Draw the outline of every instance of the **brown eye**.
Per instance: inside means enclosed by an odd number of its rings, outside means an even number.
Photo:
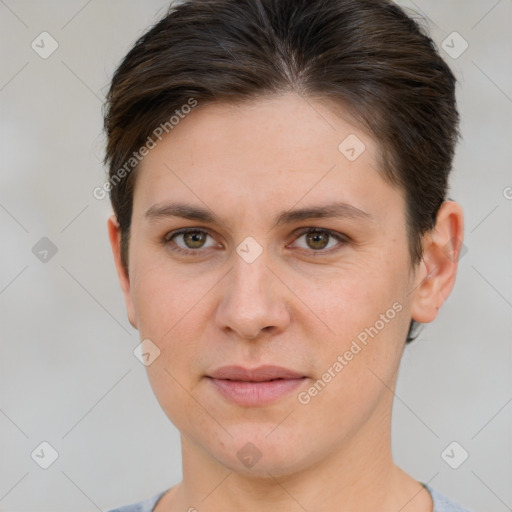
[[[203,232],[196,231],[192,232],[183,233],[183,240],[187,247],[193,249],[197,249],[202,247],[208,235]]]
[[[324,250],[327,245],[329,241],[330,235],[324,232],[311,232],[306,234],[306,241],[310,247],[316,250]]]
[[[335,248],[336,251],[336,244],[340,248],[348,241],[345,236],[328,230],[316,228],[308,228],[307,230],[303,230],[299,235],[295,243],[303,238],[304,238],[305,243],[297,244],[298,248],[309,250],[310,254],[315,252],[322,253],[330,252],[330,249]]]
[[[197,252],[198,253],[203,249],[213,248],[216,244],[211,235],[204,230],[192,229],[183,230],[170,233],[164,238],[164,243],[170,245],[172,250],[190,254]],[[208,237],[212,239],[211,245],[206,245],[207,239]]]

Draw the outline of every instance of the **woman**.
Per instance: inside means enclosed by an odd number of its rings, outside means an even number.
[[[463,234],[463,214],[459,205],[445,196],[458,130],[454,75],[437,53],[430,38],[393,2],[374,0],[189,0],[176,6],[135,44],[113,76],[105,116],[109,191],[115,214],[107,221],[110,239],[130,322],[141,334],[140,356],[160,405],[182,435],[183,482],[143,502],[116,509],[122,511],[311,511],[372,510],[424,512],[464,511],[427,485],[418,482],[393,463],[390,440],[392,401],[402,351],[420,323],[432,322],[454,286]]]

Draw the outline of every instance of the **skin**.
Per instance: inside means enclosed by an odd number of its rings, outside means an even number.
[[[139,167],[134,196],[128,273],[120,262],[120,230],[114,215],[108,221],[109,234],[130,323],[159,348],[160,356],[146,368],[150,383],[163,410],[181,432],[184,481],[170,489],[156,507],[157,512],[194,510],[202,511],[379,511],[432,512],[430,493],[393,463],[391,449],[391,408],[398,369],[411,318],[423,323],[433,322],[455,283],[458,259],[446,256],[452,239],[463,240],[463,212],[457,202],[445,201],[439,212],[435,229],[423,237],[424,259],[413,269],[409,260],[403,192],[384,181],[379,172],[379,146],[375,140],[326,103],[289,93],[237,105],[218,103],[197,107],[147,155]],[[271,404],[259,407],[242,407],[222,398],[205,375],[228,363],[252,368],[269,363],[292,369],[307,377],[298,389]],[[315,383],[360,334],[398,302],[403,308],[308,404],[300,404],[297,394]],[[312,218],[274,227],[275,219],[282,211],[325,204],[341,200],[372,215],[372,221],[355,218]],[[145,213],[151,206],[176,201],[207,208],[223,220],[210,224],[176,217],[146,218]],[[349,134],[355,134],[367,147],[355,161],[350,161],[337,147]],[[264,251],[250,264],[235,249],[248,235],[254,238]],[[325,248],[298,230],[312,226],[348,236],[344,243],[323,234]],[[261,459],[251,468],[243,466],[236,453],[249,441],[261,452]],[[180,236],[166,242],[167,234],[188,226],[209,234],[201,243]],[[178,254],[175,247],[188,248],[191,254]]]

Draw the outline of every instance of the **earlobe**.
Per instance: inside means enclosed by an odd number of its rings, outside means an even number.
[[[124,296],[127,313],[130,324],[137,330],[137,324],[135,310],[131,295],[131,288],[129,275],[122,262],[121,253],[121,232],[119,224],[115,215],[112,215],[107,221],[107,228],[115,265],[121,288]]]
[[[412,319],[422,323],[432,322],[437,316],[440,309],[452,290],[455,282],[464,235],[464,228],[463,211],[459,204],[454,201],[445,201],[441,206],[438,212],[434,229],[425,235],[423,241],[424,253],[422,262],[417,272],[411,311]]]

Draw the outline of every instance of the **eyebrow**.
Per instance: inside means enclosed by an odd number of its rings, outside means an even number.
[[[311,219],[328,218],[345,218],[370,222],[375,220],[372,215],[356,207],[346,203],[340,202],[335,202],[324,205],[309,207],[298,209],[283,211],[277,216],[274,227],[295,222]],[[156,204],[150,207],[145,213],[146,220],[158,220],[173,217],[178,217],[195,221],[213,224],[217,223],[224,224],[224,222],[212,212],[208,209],[201,207],[180,202],[172,202],[174,203]]]

